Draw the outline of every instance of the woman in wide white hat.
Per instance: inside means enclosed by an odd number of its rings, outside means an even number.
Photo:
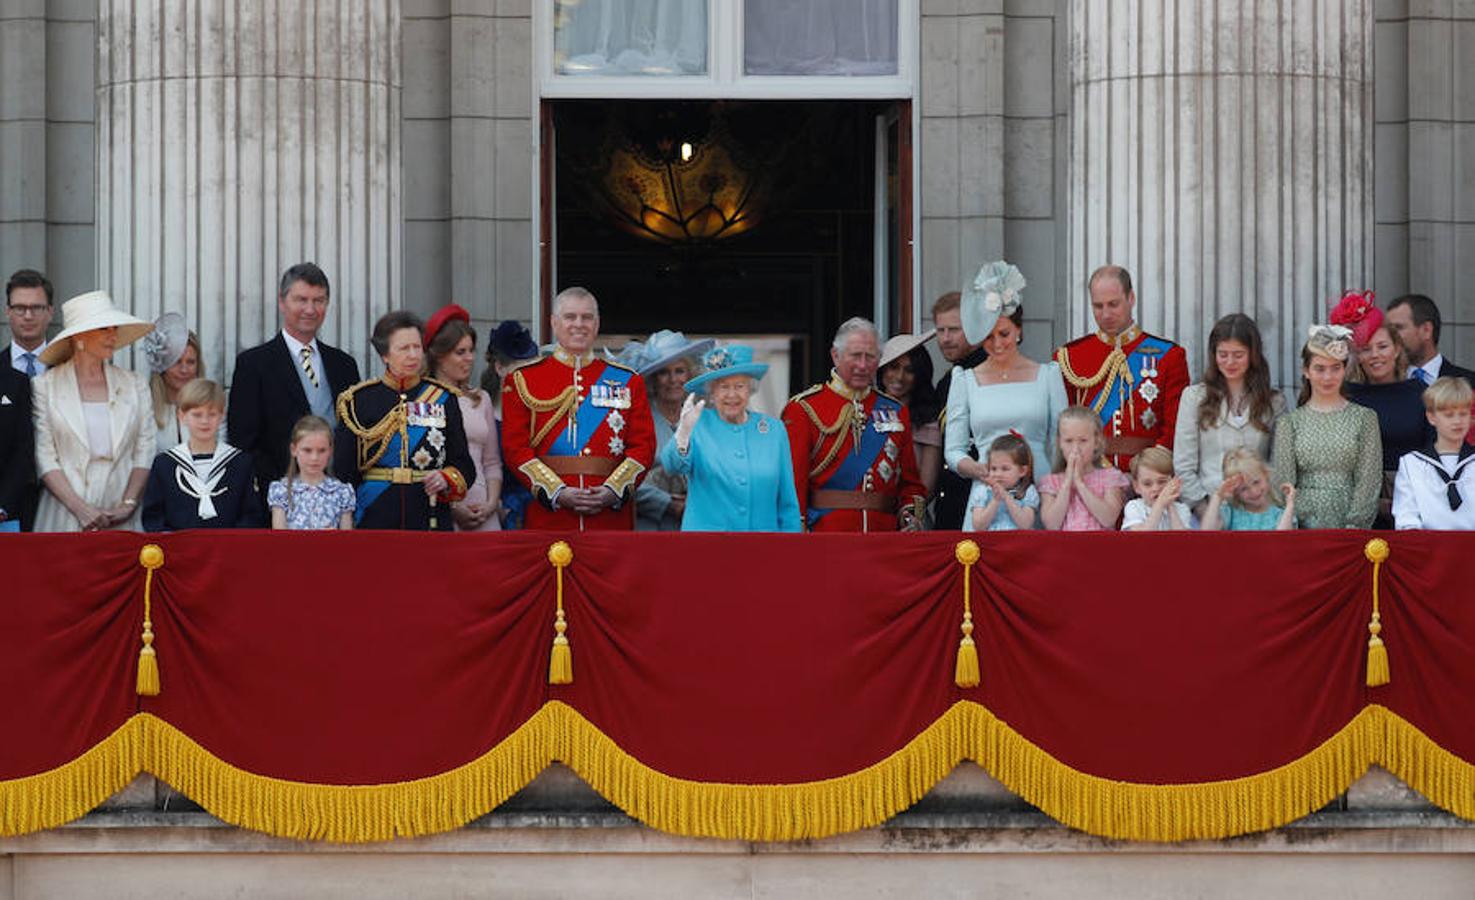
[[[154,326],[117,309],[106,292],[96,291],[75,297],[62,305],[64,328],[39,356],[49,368],[32,382],[37,468],[44,486],[35,523],[36,532],[68,532],[113,529],[139,530],[137,511],[155,453],[156,438],[148,380],[111,364],[112,353],[150,332]]]

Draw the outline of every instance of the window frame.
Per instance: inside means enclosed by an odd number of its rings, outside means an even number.
[[[749,75],[744,72],[744,0],[708,0],[708,72],[704,75],[637,76],[567,75],[557,73],[554,67],[553,0],[536,0],[533,7],[534,73],[538,99],[910,99],[915,97],[919,64],[920,0],[898,0],[897,74],[882,76],[843,76]]]

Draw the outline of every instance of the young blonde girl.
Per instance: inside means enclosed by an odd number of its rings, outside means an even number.
[[[1026,530],[1035,528],[1040,497],[1033,483],[1033,456],[1027,442],[1015,432],[999,436],[992,442],[986,455],[988,493],[970,497],[968,518],[965,522],[964,531],[993,531]]]
[[[1093,531],[1114,530],[1121,515],[1129,482],[1126,474],[1107,464],[1104,458],[1105,444],[1099,419],[1093,410],[1082,406],[1071,406],[1060,413],[1056,433],[1055,471],[1040,480],[1041,509],[1040,518],[1045,529],[1072,531]]]
[[[273,529],[303,530],[352,529],[356,501],[353,488],[329,475],[333,438],[331,424],[319,417],[309,414],[296,422],[290,437],[290,461],[285,478],[271,483],[268,494]]]
[[[1271,470],[1268,464],[1251,448],[1238,448],[1227,453],[1223,465],[1224,481],[1216,492],[1210,496],[1201,524],[1202,530],[1252,531],[1257,530],[1291,530],[1295,528],[1295,487],[1288,483],[1280,486],[1285,500],[1284,507],[1277,504],[1271,490]]]

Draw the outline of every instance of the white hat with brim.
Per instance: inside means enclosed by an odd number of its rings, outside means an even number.
[[[921,334],[898,334],[887,340],[882,350],[881,357],[878,368],[882,368],[931,340],[935,337],[935,328]]]
[[[116,308],[107,291],[94,291],[71,298],[62,305],[64,328],[39,355],[40,362],[48,366],[55,366],[69,359],[73,353],[72,338],[86,332],[114,327],[118,329],[116,347],[120,348],[138,340],[154,328],[153,324],[137,318]]]

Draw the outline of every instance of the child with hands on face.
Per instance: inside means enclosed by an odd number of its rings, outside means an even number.
[[[1270,485],[1271,472],[1268,464],[1250,448],[1238,448],[1227,453],[1223,465],[1225,479],[1218,490],[1209,497],[1201,525],[1202,530],[1222,530],[1237,531],[1292,530],[1296,527],[1295,512],[1295,487],[1289,483],[1279,486],[1285,502],[1283,507],[1274,502]]]
[[[1114,530],[1121,514],[1129,481],[1125,473],[1107,465],[1104,458],[1105,444],[1099,419],[1094,411],[1085,406],[1072,406],[1062,411],[1058,420],[1055,471],[1040,480],[1041,509],[1040,517],[1044,527],[1051,530],[1082,531]]]
[[[970,498],[969,515],[964,524],[964,531],[990,531],[1029,530],[1035,528],[1040,498],[1032,482],[1033,465],[1032,454],[1026,441],[1016,433],[1011,432],[997,438],[992,442],[986,455],[988,474],[985,482],[991,489],[987,496]]]
[[[1122,531],[1190,530],[1192,517],[1188,507],[1180,501],[1182,482],[1175,474],[1172,452],[1158,445],[1143,449],[1132,458],[1130,466],[1133,488],[1138,496],[1127,503],[1123,511]]]

